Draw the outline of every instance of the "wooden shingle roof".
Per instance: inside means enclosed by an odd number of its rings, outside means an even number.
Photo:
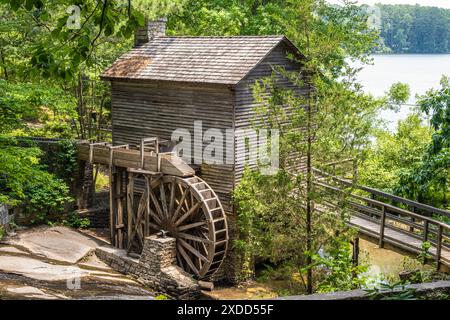
[[[241,80],[281,42],[286,42],[296,54],[302,55],[285,36],[238,36],[236,37],[159,37],[123,55],[109,68],[102,73],[102,78],[112,80],[117,79],[148,80],[222,84],[235,85]]]

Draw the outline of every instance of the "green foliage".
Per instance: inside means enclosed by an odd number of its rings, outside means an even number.
[[[89,218],[83,217],[85,218],[81,217],[76,213],[70,213],[62,222],[63,225],[73,228],[80,229],[85,229],[89,228],[90,224],[90,222]]]
[[[401,104],[403,104],[407,102],[410,96],[410,88],[408,84],[407,84],[399,82],[392,84],[387,95],[391,106],[394,110],[399,111]]]
[[[28,215],[32,222],[36,222],[45,221],[47,215],[51,213],[62,211],[66,202],[71,200],[68,194],[68,187],[62,180],[58,179],[52,174],[44,170],[40,164],[40,159],[42,152],[37,148],[26,148],[17,146],[17,142],[14,138],[0,137],[0,201],[13,206],[19,205],[23,206],[23,212]]]
[[[50,83],[24,83],[16,84],[0,79],[0,124],[0,133],[5,133],[13,131],[11,130],[23,129],[26,134],[31,135],[38,135],[52,137],[68,137],[73,135],[70,128],[69,123],[77,119],[77,115],[75,109],[76,103],[62,89],[54,86]],[[41,123],[47,123],[42,128]]]
[[[99,171],[96,178],[95,185],[95,189],[97,192],[107,190],[109,187],[109,177],[104,173],[100,171]]]
[[[431,247],[431,243],[427,241],[426,241],[422,243],[421,248],[421,252],[418,254],[417,259],[420,260],[424,264],[431,259],[432,259],[432,256],[429,250]]]
[[[280,168],[276,174],[268,176],[247,169],[234,194],[234,199],[238,213],[238,223],[240,238],[234,245],[242,251],[248,267],[245,271],[251,274],[253,262],[257,256],[285,270],[292,268],[301,273],[299,280],[308,292],[312,292],[314,279],[320,279],[316,266],[312,260],[320,248],[332,247],[331,242],[336,233],[348,241],[351,234],[346,226],[348,214],[344,208],[333,210],[317,210],[312,203],[319,203],[324,196],[322,190],[313,190],[311,176],[308,170],[294,172],[290,168],[297,165],[301,157],[323,162],[330,158],[337,158],[359,153],[369,141],[369,135],[376,125],[375,115],[385,102],[363,94],[360,87],[354,83],[354,71],[348,63],[348,58],[367,61],[377,35],[366,24],[367,16],[358,7],[348,3],[341,7],[330,6],[323,1],[310,0],[306,1],[291,0],[283,3],[283,16],[276,17],[280,27],[308,58],[302,61],[305,70],[300,74],[276,68],[273,76],[253,85],[256,119],[252,122],[255,129],[278,129],[280,134]],[[359,272],[347,264],[348,260],[338,261],[347,247],[332,251],[328,257],[330,270],[326,271],[329,288],[343,286],[345,276]],[[277,84],[280,77],[284,77],[298,88],[307,89],[310,84],[316,89],[313,95],[299,95],[297,90],[288,90]],[[305,83],[305,73],[311,74],[310,83]]]
[[[50,150],[47,150],[41,159],[41,163],[46,166],[47,170],[55,175],[60,179],[64,180],[68,184],[72,182],[74,178],[74,174],[77,167],[77,153],[75,141],[71,140],[60,140],[55,147],[50,146]]]
[[[51,174],[45,171],[35,169],[33,179],[24,185],[24,198],[21,203],[24,213],[30,218],[32,223],[44,222],[49,214],[59,213],[63,211],[67,202],[71,201],[72,199],[68,194],[68,186],[61,180],[57,179]]]
[[[414,5],[386,5],[376,4],[381,12],[381,35],[384,45],[388,47],[393,53],[446,53],[450,52],[450,10],[436,7],[429,7]]]
[[[395,134],[388,131],[379,130],[376,134],[376,143],[367,151],[364,159],[360,166],[359,175],[361,184],[366,185],[389,192],[393,192],[400,184],[401,175],[421,162],[422,156],[431,140],[431,130],[423,124],[419,114],[411,114],[404,120],[399,121]]]
[[[320,65],[320,70],[331,76],[338,76],[341,71],[348,66],[345,57],[351,57],[355,59],[366,59],[375,43],[377,36],[376,32],[369,30],[366,23],[367,17],[360,7],[347,3],[342,6],[331,6],[322,0],[273,0],[269,1],[249,0],[244,1],[236,0],[201,0],[186,3],[182,10],[169,19],[169,28],[170,34],[179,35],[263,35],[284,34],[300,48],[312,51],[303,53]],[[309,24],[306,29],[311,33],[310,37],[299,30],[305,30],[305,24]]]
[[[368,266],[363,264],[356,265],[352,259],[352,250],[347,238],[335,237],[327,247],[323,256],[316,254],[313,255],[313,262],[314,264],[323,268],[324,273],[318,281],[318,292],[327,292],[351,290],[360,288],[367,282],[367,277],[363,274],[368,271]]]
[[[424,96],[420,97],[418,102],[422,111],[430,117],[430,121],[433,131],[432,137],[425,150],[421,154],[421,160],[399,173],[399,182],[395,189],[396,193],[415,200],[439,207],[448,208],[449,204],[450,168],[450,87],[448,77],[443,77],[441,81],[441,89],[428,91]]]
[[[416,299],[414,295],[416,290],[408,287],[408,285],[401,281],[391,284],[386,283],[382,283],[378,286],[370,289],[366,289],[367,294],[367,298],[374,300],[414,300]]]
[[[4,227],[0,225],[0,242],[6,234],[6,231]]]
[[[156,295],[155,300],[166,300],[170,299],[166,296],[162,294],[161,294],[157,296]]]

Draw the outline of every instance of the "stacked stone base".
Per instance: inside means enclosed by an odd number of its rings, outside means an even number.
[[[103,246],[96,249],[96,255],[115,270],[124,274],[130,275],[145,285],[151,288],[155,291],[163,294],[175,299],[186,300],[190,300],[197,299],[200,294],[200,289],[198,283],[188,274],[176,265],[176,251],[175,246],[176,240],[173,238],[159,238],[156,236],[150,236],[145,239],[142,253],[140,259],[128,257],[125,250],[116,248]]]

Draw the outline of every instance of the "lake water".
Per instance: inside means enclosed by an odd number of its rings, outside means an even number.
[[[443,74],[450,76],[450,54],[437,55],[419,54],[401,54],[397,55],[374,55],[374,65],[365,66],[358,77],[366,92],[371,93],[376,96],[381,96],[385,94],[393,83],[400,82],[409,84],[411,92],[411,97],[407,104],[414,104],[416,101],[416,94],[422,95],[431,88],[439,88],[439,82]],[[380,116],[384,119],[388,121],[388,129],[395,130],[398,120],[403,119],[407,116],[410,110],[411,106],[403,106],[399,112],[387,111],[383,111]]]

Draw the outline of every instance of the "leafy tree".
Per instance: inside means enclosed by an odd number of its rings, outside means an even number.
[[[383,44],[391,51],[395,53],[446,53],[450,52],[450,10],[441,8],[415,5],[387,5],[377,4],[376,6],[380,9],[381,15],[381,23],[380,34],[383,40]]]
[[[431,140],[423,154],[420,162],[401,173],[398,186],[394,189],[397,193],[416,200],[440,207],[447,208],[448,204],[450,177],[450,89],[448,77],[443,77],[441,81],[441,88],[437,90],[430,90],[418,100],[421,110],[430,117],[430,122],[433,132]]]
[[[2,136],[0,136],[0,202],[14,206],[20,205],[24,207],[23,212],[34,222],[44,221],[46,217],[49,213],[62,211],[66,203],[71,200],[68,194],[68,187],[64,182],[48,172],[39,164],[42,151],[37,148],[29,148],[19,147],[15,139]]]
[[[366,152],[366,155],[360,167],[360,183],[366,185],[389,192],[393,192],[399,184],[400,177],[402,173],[414,167],[421,162],[422,156],[431,140],[431,131],[423,122],[419,114],[413,113],[404,120],[399,121],[396,132],[392,133],[384,130],[380,130],[376,133],[374,145]]]
[[[398,112],[400,110],[400,106],[408,101],[408,100],[410,96],[410,88],[408,84],[407,84],[399,82],[392,84],[392,85],[387,93],[388,101],[388,102],[391,107],[391,109],[393,109]]]
[[[368,55],[376,40],[376,34],[369,30],[366,23],[367,17],[358,7],[346,2],[340,7],[330,6],[323,1],[286,1],[284,10],[290,18],[281,22],[282,27],[308,59],[301,61],[304,67],[301,73],[287,72],[277,67],[274,76],[254,85],[257,119],[253,122],[256,129],[278,129],[280,133],[280,169],[275,176],[265,176],[247,170],[235,194],[235,200],[238,207],[240,226],[243,237],[238,244],[241,248],[250,248],[250,255],[259,252],[274,263],[296,266],[301,273],[306,292],[310,293],[317,289],[316,265],[313,259],[320,248],[328,250],[332,239],[338,232],[344,239],[350,237],[346,222],[349,214],[344,210],[329,210],[320,204],[324,192],[315,188],[312,173],[313,163],[356,153],[368,143],[368,135],[373,129],[375,124],[373,120],[376,113],[384,104],[384,100],[378,100],[363,93],[353,80],[355,71],[347,62],[348,57],[368,62]],[[314,93],[299,95],[299,90],[288,90],[277,85],[277,80],[280,76],[288,79],[299,88],[314,88]],[[307,168],[303,171],[292,170],[302,158]]]

